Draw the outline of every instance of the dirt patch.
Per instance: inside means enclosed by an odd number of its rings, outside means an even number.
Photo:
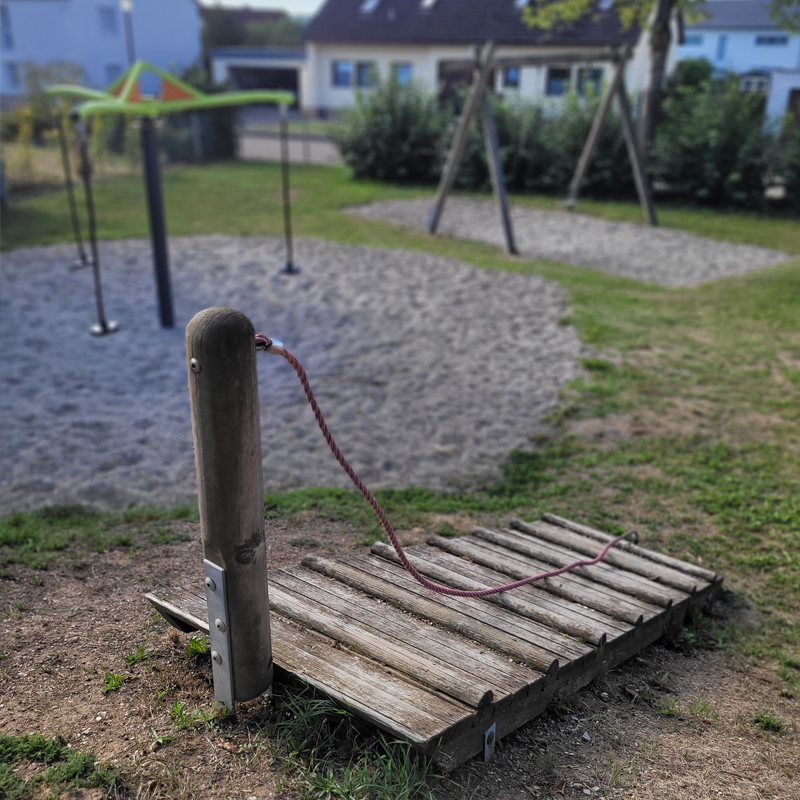
[[[0,700],[0,731],[12,734],[37,731],[49,736],[60,732],[75,749],[94,751],[99,759],[121,767],[125,795],[145,797],[295,798],[290,779],[275,759],[269,738],[259,734],[269,702],[264,698],[241,705],[238,722],[176,727],[174,705],[211,712],[213,689],[208,658],[186,656],[187,638],[152,617],[143,595],[157,585],[182,582],[200,574],[201,549],[197,524],[180,522],[176,529],[189,534],[189,541],[114,551],[77,561],[64,556],[47,572],[17,570],[14,580],[0,582]],[[686,655],[657,645],[574,696],[554,704],[550,712],[501,742],[494,761],[487,765],[476,758],[447,778],[431,779],[432,791],[440,800],[515,800],[550,797],[638,798],[797,798],[799,700],[783,694],[776,674],[745,664],[735,672],[720,651]],[[269,560],[272,566],[299,562],[307,552],[352,553],[354,536],[345,526],[307,517],[291,523],[268,523]],[[764,733],[750,719],[758,713],[772,713],[785,727],[780,734]],[[103,693],[108,674],[122,676],[119,688]],[[146,656],[135,664],[124,659],[142,645]]]

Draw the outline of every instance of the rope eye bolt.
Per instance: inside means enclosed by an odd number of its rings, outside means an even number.
[[[261,350],[265,352],[277,355],[283,355],[284,350],[283,343],[278,340],[269,338],[269,337],[263,334],[256,334],[255,339],[255,345],[257,350]]]

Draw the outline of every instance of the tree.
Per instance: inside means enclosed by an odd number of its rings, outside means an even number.
[[[675,14],[680,10],[689,22],[700,19],[705,15],[705,0],[610,0],[625,30],[635,25],[648,29],[650,36],[650,58],[648,82],[643,94],[640,110],[638,131],[641,148],[645,155],[649,154],[655,124],[662,101],[667,58],[671,41],[670,24]],[[559,25],[570,24],[598,10],[597,0],[531,0],[523,11],[523,20],[532,27],[550,29]],[[786,30],[800,30],[800,0],[770,0],[772,17]]]
[[[303,25],[300,21],[290,18],[279,20],[247,23],[245,27],[245,43],[254,46],[298,46],[303,44]]]

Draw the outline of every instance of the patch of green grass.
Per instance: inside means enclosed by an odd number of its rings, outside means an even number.
[[[111,793],[117,783],[117,771],[105,766],[98,766],[92,753],[71,750],[64,738],[58,735],[47,739],[38,733],[16,736],[0,733],[0,796],[9,800],[27,800],[43,796],[43,787],[49,787],[51,796],[59,797],[61,792],[87,788],[101,788]],[[24,778],[14,767],[20,760],[43,766],[40,770],[27,771]]]
[[[405,743],[392,741],[357,721],[350,713],[308,689],[277,686],[270,717],[260,734],[270,739],[275,757],[290,771],[289,786],[306,798],[373,798],[377,800],[413,800],[417,798],[434,798],[426,782],[431,775],[430,766]]]
[[[139,644],[135,649],[128,652],[124,657],[125,663],[130,666],[132,666],[148,658],[148,653],[145,648],[144,644]]]
[[[153,544],[174,544],[191,540],[191,535],[184,531],[175,531],[171,525],[161,525],[149,534],[149,541]]]
[[[674,698],[669,701],[663,701],[661,704],[661,713],[664,715],[673,715],[678,713],[679,709],[679,702],[680,702],[678,698]]]
[[[760,712],[755,714],[751,717],[751,721],[761,730],[766,732],[783,733],[784,726],[780,719],[770,712]]]
[[[80,563],[86,563],[87,553],[101,553],[112,547],[134,547],[145,530],[162,544],[188,540],[190,535],[182,531],[176,533],[168,523],[174,520],[192,520],[197,518],[197,510],[186,506],[173,509],[144,508],[127,510],[122,513],[104,513],[79,505],[47,506],[31,512],[16,512],[0,518],[0,565],[17,565],[44,570],[61,553],[68,553],[73,559],[73,566],[77,568]],[[8,577],[13,578],[13,571],[8,569]],[[161,523],[152,531],[153,523]]]
[[[103,680],[102,693],[106,694],[106,693],[119,690],[127,678],[127,675],[123,673],[114,673],[110,671],[104,671],[104,676]]]
[[[196,657],[205,655],[208,651],[208,644],[207,637],[203,635],[192,636],[189,641],[186,651],[186,655],[190,657]]]

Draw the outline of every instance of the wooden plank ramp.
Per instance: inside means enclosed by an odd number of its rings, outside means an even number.
[[[703,607],[718,592],[723,579],[709,570],[624,542],[610,551],[604,562],[508,592],[480,599],[451,598],[423,588],[402,568],[392,548],[379,542],[370,553],[333,559],[310,555],[299,565],[268,572],[273,655],[278,675],[297,677],[394,736],[405,739],[448,771],[543,712],[555,694],[569,695],[659,638],[667,627],[681,622],[689,609]],[[498,585],[596,554],[610,535],[548,513],[538,522],[513,521],[508,529],[476,528],[471,536],[449,539],[436,536],[406,551],[418,570],[434,581],[456,588],[477,589]],[[209,631],[205,600],[199,579],[194,589],[170,587],[147,595],[148,600],[173,624],[186,630]]]

